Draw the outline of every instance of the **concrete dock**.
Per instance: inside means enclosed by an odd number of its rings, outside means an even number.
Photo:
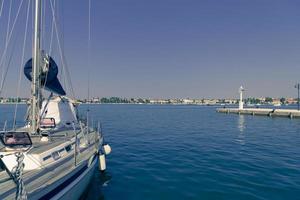
[[[245,108],[241,109],[235,108],[220,108],[216,110],[218,111],[216,112],[223,113],[232,113],[236,114],[255,115],[265,116],[274,117],[283,117],[296,118],[300,118],[300,111],[292,109],[273,109],[255,108]]]

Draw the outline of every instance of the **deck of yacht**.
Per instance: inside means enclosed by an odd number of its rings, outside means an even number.
[[[75,149],[74,130],[67,130],[65,131],[57,132],[51,136],[48,142],[41,142],[40,136],[35,136],[31,137],[33,145],[27,154],[32,154],[43,155],[42,162],[43,164],[40,169],[24,171],[23,176],[24,183],[29,199],[41,199],[39,196],[35,196],[38,191],[43,191],[42,193],[49,195],[42,198],[43,199],[49,198],[57,193],[57,188],[67,180],[81,173],[87,165],[90,159],[96,151],[87,150],[95,147],[96,142],[94,134],[83,135],[80,130],[78,130],[79,142],[77,149],[77,155],[75,160]],[[4,169],[0,170],[0,199],[15,199],[16,185],[14,181]],[[83,140],[88,141],[83,145]]]

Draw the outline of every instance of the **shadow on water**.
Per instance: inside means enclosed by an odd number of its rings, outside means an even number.
[[[111,174],[108,172],[101,172],[98,170],[96,170],[93,177],[93,180],[83,195],[80,199],[83,200],[93,200],[91,199],[104,200],[105,198],[105,197],[102,190],[104,189],[102,188],[108,186],[109,183],[112,178]]]

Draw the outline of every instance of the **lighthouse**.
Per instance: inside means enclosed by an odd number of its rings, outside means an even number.
[[[243,109],[243,103],[244,105],[243,100],[243,94],[244,88],[241,86],[239,89],[240,98],[239,103],[239,108],[240,110]]]

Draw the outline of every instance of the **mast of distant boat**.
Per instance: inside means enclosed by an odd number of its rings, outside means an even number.
[[[41,20],[41,0],[35,0],[35,9],[34,30],[34,36],[33,57],[33,68],[32,73],[33,71],[32,78],[32,87],[31,91],[32,99],[31,106],[32,110],[31,123],[31,131],[33,134],[37,133],[38,128],[39,120],[40,100],[40,76],[39,78],[40,72],[40,56],[41,52],[40,48],[40,44]]]

